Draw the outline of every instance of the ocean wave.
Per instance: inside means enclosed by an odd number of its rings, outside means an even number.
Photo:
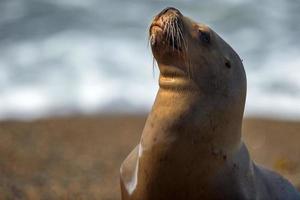
[[[171,1],[110,1],[106,0],[98,1],[91,0],[87,1],[47,1],[39,2],[28,0],[31,4],[26,4],[21,0],[2,0],[0,4],[0,10],[3,14],[0,23],[0,119],[16,118],[21,119],[39,118],[51,115],[66,115],[76,113],[119,112],[145,112],[149,111],[154,100],[158,86],[158,70],[152,66],[152,55],[150,49],[147,45],[147,29],[153,15],[167,5],[179,7],[186,15],[208,24],[236,49],[243,60],[248,79],[248,92],[246,108],[246,116],[260,116],[300,119],[300,78],[299,39],[300,29],[297,23],[300,19],[300,15],[297,10],[299,3],[282,1],[270,4],[269,1],[259,3],[252,1],[229,0],[225,1],[215,0],[209,3],[202,1],[175,2]]]

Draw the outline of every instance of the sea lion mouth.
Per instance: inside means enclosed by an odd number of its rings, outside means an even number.
[[[180,90],[184,90],[188,89],[192,91],[193,88],[196,88],[192,85],[190,80],[186,78],[187,76],[186,72],[180,69],[180,68],[169,66],[161,66],[161,72],[159,80],[159,84],[160,88],[167,89],[176,89],[176,91]]]
[[[185,46],[185,43],[183,35],[183,28],[182,15],[177,9],[170,7],[169,7],[160,12],[154,19],[149,29],[149,35],[150,35],[149,39],[151,46],[154,51],[162,51],[160,50],[171,52],[182,52]]]

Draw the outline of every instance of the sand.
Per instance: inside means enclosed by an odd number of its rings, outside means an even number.
[[[50,199],[88,199],[111,200],[120,199],[119,178],[118,179],[119,167],[121,163],[138,142],[145,120],[145,116],[123,115],[103,116],[89,116],[46,119],[30,122],[20,122],[14,121],[0,122],[0,199]],[[243,126],[244,138],[255,161],[282,174],[300,188],[300,122],[277,121],[264,119],[246,119]]]

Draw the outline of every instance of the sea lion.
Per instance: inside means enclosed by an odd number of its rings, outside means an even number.
[[[300,195],[288,181],[277,174],[254,164],[250,157],[247,149],[241,139],[241,130],[246,94],[246,77],[242,62],[237,53],[219,36],[210,28],[204,24],[195,22],[181,14],[179,10],[169,7],[160,12],[153,20],[149,30],[151,47],[160,71],[159,83],[160,87],[154,104],[146,122],[139,145],[132,151],[123,163],[120,170],[121,192],[122,200],[241,200],[289,200],[300,200]]]

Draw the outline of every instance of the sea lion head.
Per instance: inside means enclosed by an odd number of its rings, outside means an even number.
[[[197,113],[187,118],[198,121],[204,118],[205,113],[212,115],[211,119],[215,124],[228,123],[228,129],[236,131],[237,139],[240,137],[240,131],[243,114],[246,95],[246,77],[242,61],[236,52],[215,32],[209,27],[202,23],[198,23],[185,16],[177,8],[168,7],[155,16],[150,26],[149,33],[149,39],[153,55],[158,64],[160,72],[159,85],[160,83],[160,91],[168,91],[169,94],[180,95],[178,102],[174,103],[175,106],[180,104],[180,100],[185,101],[186,109],[185,113]],[[170,108],[172,112],[176,107]],[[172,102],[176,101],[172,96]]]
[[[240,87],[245,92],[246,82],[245,74],[242,62],[238,55],[221,37],[205,24],[195,22],[189,18],[182,15],[178,9],[172,7],[168,7],[161,11],[158,15],[154,17],[149,30],[149,37],[153,55],[159,66],[161,75],[167,79],[168,75],[182,75],[190,79],[206,92],[215,93],[229,94],[230,91],[226,91],[226,84],[236,84],[235,88]],[[207,84],[212,84],[207,88]],[[203,83],[205,80],[206,84]]]

